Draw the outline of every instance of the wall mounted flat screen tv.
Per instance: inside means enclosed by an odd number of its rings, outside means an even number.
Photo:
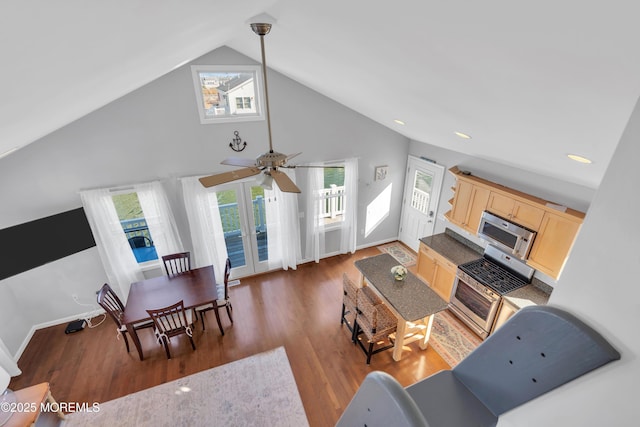
[[[72,210],[0,230],[0,280],[4,279],[95,246],[96,244],[83,208]]]

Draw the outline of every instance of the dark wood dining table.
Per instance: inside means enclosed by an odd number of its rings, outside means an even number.
[[[210,303],[216,304],[218,298],[214,271],[213,266],[206,266],[175,275],[169,276],[161,276],[132,283],[129,292],[122,321],[125,325],[134,342],[141,360],[143,360],[143,352],[139,338],[134,328],[135,324],[151,319],[146,310],[162,308],[183,301],[185,309],[190,309]],[[222,336],[224,332],[222,327],[218,310],[214,309],[216,317]]]
[[[426,349],[432,327],[434,315],[438,312],[446,309],[448,304],[426,284],[409,271],[404,280],[398,281],[390,271],[392,267],[400,264],[397,260],[387,253],[355,261],[355,265],[361,273],[362,285],[365,286],[369,285],[381,298],[398,320],[393,352],[393,359],[397,361],[401,360],[403,347],[410,342],[418,341],[421,349]]]

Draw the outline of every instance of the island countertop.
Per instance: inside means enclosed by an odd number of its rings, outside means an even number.
[[[355,265],[369,283],[379,292],[405,321],[415,321],[424,318],[447,308],[447,303],[423,282],[409,271],[404,281],[396,281],[389,270],[400,263],[387,253],[355,261]]]

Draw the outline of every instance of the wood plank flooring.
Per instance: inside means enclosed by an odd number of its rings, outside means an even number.
[[[204,332],[200,322],[196,323],[194,338],[197,349],[193,352],[185,336],[172,339],[172,360],[167,360],[163,349],[155,342],[152,331],[148,329],[139,332],[145,354],[145,361],[139,361],[135,347],[127,354],[123,340],[117,340],[115,324],[108,318],[97,327],[69,335],[64,334],[65,324],[36,331],[18,363],[24,374],[12,380],[10,387],[15,390],[45,381],[50,382],[53,395],[58,401],[86,403],[103,402],[281,346],[285,347],[310,426],[334,426],[368,372],[376,370],[388,372],[406,386],[450,366],[432,349],[421,351],[416,342],[407,346],[400,362],[392,361],[391,350],[374,355],[369,366],[365,365],[365,356],[360,348],[351,343],[348,330],[340,324],[343,271],[355,280],[360,276],[353,261],[381,253],[376,247],[361,250],[352,255],[342,255],[298,266],[297,270],[279,271],[242,279],[241,284],[230,289],[235,324],[230,323],[225,311],[220,312],[226,334],[221,337],[213,313],[207,315]]]

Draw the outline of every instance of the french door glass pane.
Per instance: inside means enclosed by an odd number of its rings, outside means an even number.
[[[235,267],[246,266],[246,260],[242,235],[240,213],[239,215],[237,192],[234,190],[225,190],[216,192],[225,241],[228,255],[231,261],[231,265]]]
[[[414,177],[414,181],[411,202],[411,206],[424,214],[427,214],[429,210],[429,201],[432,188],[432,181],[433,175],[417,170]]]
[[[260,262],[268,260],[268,237],[266,223],[264,197],[264,189],[260,186],[251,186],[251,194],[253,214],[258,251],[258,259]]]

